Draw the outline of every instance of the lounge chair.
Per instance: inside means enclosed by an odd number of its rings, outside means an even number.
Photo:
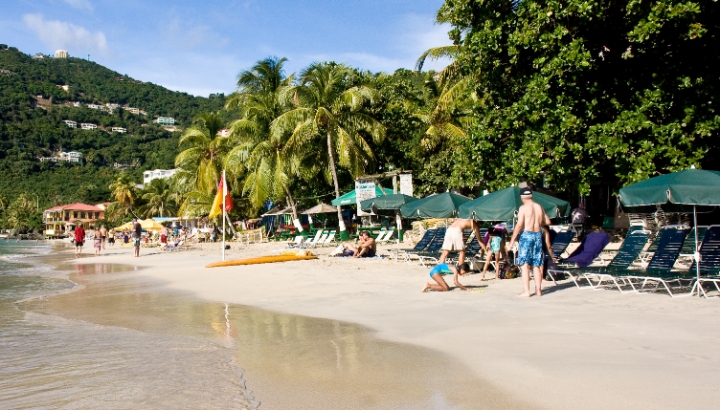
[[[290,248],[297,248],[301,246],[305,239],[305,237],[301,235],[297,235],[299,236],[296,236],[293,242],[289,243],[287,247]]]
[[[324,240],[321,241],[317,244],[320,246],[330,246],[334,244],[335,240],[336,230],[331,230],[327,235]]]
[[[553,253],[556,257],[560,258],[561,256],[566,250],[575,235],[574,231],[564,231],[562,232],[558,232],[553,239],[551,244]]]
[[[388,243],[391,239],[395,232],[395,230],[396,229],[392,228],[391,229],[387,231],[387,233],[382,237],[376,240],[377,243],[380,244],[384,244]]]
[[[427,247],[424,251],[419,253],[410,255],[410,256],[419,260],[421,265],[426,266],[426,263],[436,262],[445,237],[446,228],[442,227],[437,229],[436,234],[430,242]]]
[[[684,281],[688,281],[687,287],[694,288],[695,282],[695,275],[690,275],[687,270],[681,272],[672,270],[677,260],[689,231],[689,227],[685,226],[669,225],[662,228],[659,236],[657,240],[657,249],[654,253],[646,271],[650,274],[640,275],[634,275],[635,272],[629,271],[624,276],[628,284],[632,287],[635,292],[640,292],[648,289],[648,287],[654,285],[654,287],[650,290],[655,291],[662,287],[672,297],[681,296],[673,292],[674,291],[670,284],[676,282],[682,287]],[[683,295],[690,295],[689,292]]]
[[[318,242],[323,233],[323,230],[318,230],[313,238],[299,245],[299,247],[304,248],[310,247],[314,247]]]
[[[580,268],[584,268],[593,263],[603,250],[610,242],[610,238],[608,234],[604,232],[590,232],[585,238],[579,247],[567,258],[559,262],[562,264],[573,264]]]
[[[719,293],[720,291],[720,226],[713,226],[706,230],[701,246],[699,250],[700,256],[700,264],[699,264],[701,276],[691,292],[693,295],[695,291],[707,298],[707,294],[703,286],[706,283],[711,283]],[[693,275],[696,271],[695,261],[688,272]],[[693,246],[694,244],[694,236],[693,238]]]
[[[413,248],[409,250],[401,249],[397,251],[391,250],[391,257],[398,259],[402,259],[409,263],[411,259],[411,255],[417,256],[418,252],[423,252],[430,242],[432,241],[436,234],[437,230],[435,229],[428,229],[423,235]],[[418,259],[417,257],[414,259]]]
[[[607,267],[598,271],[587,271],[580,273],[569,271],[562,271],[572,279],[576,286],[580,287],[578,281],[582,276],[586,279],[591,288],[600,289],[604,282],[611,282],[620,292],[624,292],[623,286],[633,285],[625,281],[624,277],[615,275],[620,270],[627,270],[635,262],[646,245],[649,239],[651,232],[644,230],[636,230],[628,233],[620,248],[612,260]]]

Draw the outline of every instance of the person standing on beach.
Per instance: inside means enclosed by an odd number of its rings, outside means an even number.
[[[518,236],[519,236],[518,249],[516,264],[521,267],[524,289],[522,293],[518,294],[519,297],[529,297],[532,295],[529,288],[530,272],[530,266],[532,268],[535,285],[535,293],[538,297],[542,295],[542,275],[541,266],[543,265],[542,232],[543,227],[548,229],[550,222],[543,208],[532,199],[532,190],[529,188],[521,188],[520,195],[523,204],[518,211],[518,220],[515,226],[512,238],[510,242],[510,249],[512,249]]]
[[[108,243],[111,247],[112,246],[115,244],[115,228],[111,228],[108,232]]]
[[[458,218],[447,228],[442,246],[442,253],[438,262],[438,263],[443,265],[449,253],[454,250],[458,252],[459,257],[458,262],[459,265],[463,265],[465,258],[465,245],[463,235],[463,230],[470,229],[474,231],[475,236],[483,251],[487,253],[487,248],[480,235],[479,225],[475,220]]]
[[[134,257],[139,257],[140,251],[142,231],[142,227],[137,219],[133,219],[133,241],[134,253]]]
[[[104,225],[104,224],[100,227],[99,231],[101,240],[101,249],[104,250],[105,248],[105,243],[107,239],[108,232]]]
[[[100,252],[101,251],[103,242],[101,230],[97,229],[93,231],[93,244],[95,251],[95,256],[99,256]]]
[[[83,245],[85,237],[85,231],[81,223],[77,222],[77,226],[74,231],[75,246],[76,248],[75,255],[80,257],[82,250]]]

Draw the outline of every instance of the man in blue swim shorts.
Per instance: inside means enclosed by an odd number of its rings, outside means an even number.
[[[542,236],[542,228],[548,226],[550,222],[543,208],[532,199],[532,190],[528,188],[520,188],[520,196],[523,204],[518,211],[518,220],[515,226],[512,238],[510,242],[510,249],[512,249],[516,240],[519,235],[518,250],[516,264],[520,266],[522,273],[524,291],[517,296],[528,297],[532,295],[529,288],[530,272],[531,266],[535,283],[535,295],[541,296],[542,277],[541,266],[543,265]]]

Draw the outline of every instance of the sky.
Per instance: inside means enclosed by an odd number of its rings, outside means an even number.
[[[238,0],[175,1],[159,0],[15,0],[4,2],[0,16],[0,43],[16,47],[26,54],[53,54],[58,49],[67,50],[72,57],[87,58],[122,74],[195,95],[206,96],[212,93],[229,93],[233,91],[238,73],[268,56],[287,57],[286,73],[298,72],[315,61],[334,61],[374,72],[392,72],[400,68],[412,69],[418,57],[428,48],[451,44],[447,34],[449,27],[435,24],[433,19],[443,0]],[[426,62],[424,69],[441,69],[448,61]]]

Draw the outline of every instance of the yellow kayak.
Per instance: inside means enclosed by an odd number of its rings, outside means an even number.
[[[317,256],[311,254],[301,255],[279,255],[265,256],[252,258],[232,260],[211,263],[205,266],[209,268],[231,266],[249,265],[282,262],[301,260],[306,260],[317,259]]]

